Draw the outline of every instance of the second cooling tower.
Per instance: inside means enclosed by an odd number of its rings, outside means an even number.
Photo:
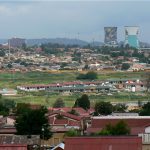
[[[127,44],[130,48],[131,47],[139,48],[139,39],[138,41],[139,27],[137,26],[125,26],[125,47]]]

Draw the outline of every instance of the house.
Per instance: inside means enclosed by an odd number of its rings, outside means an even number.
[[[16,130],[15,125],[14,127],[15,121],[15,117],[11,116],[7,116],[9,117],[2,117],[0,120],[0,135],[6,134],[7,136],[8,134],[11,135],[16,134],[17,131]]]
[[[75,108],[69,107],[65,107],[61,108],[48,108],[49,112],[59,111],[67,113],[71,111],[72,110],[73,110],[81,117],[90,117],[91,114],[94,113],[95,109],[94,111],[94,108],[89,108],[91,109],[86,110],[80,107],[73,107]]]
[[[130,129],[130,134],[133,135],[137,135],[146,133],[149,134],[150,132],[150,116],[99,116],[97,117],[93,117],[91,121],[91,128],[90,126],[87,130],[87,133],[94,133],[99,131],[103,129],[107,124],[111,124],[114,125],[120,121],[122,120],[126,122],[128,125]]]
[[[63,142],[65,134],[65,133],[71,129],[75,129],[82,132],[83,128],[83,121],[81,117],[74,115],[64,112],[60,111],[55,111],[51,113],[49,113],[47,117],[48,117],[49,123],[51,127],[51,131],[53,132],[53,137],[46,141],[43,141],[44,145],[56,145],[62,142]]]
[[[145,66],[145,64],[135,63],[134,63],[132,67],[130,69],[134,71],[140,71],[144,70]]]
[[[29,136],[15,135],[0,135],[0,150],[27,150],[27,147],[31,148],[32,147],[40,147],[40,137],[36,135],[35,136],[27,137]]]
[[[103,136],[99,137],[76,137],[66,138],[65,141],[65,150],[142,150],[142,138],[137,136]]]
[[[123,84],[124,89],[127,91],[135,92],[140,91],[145,91],[146,90],[146,86],[144,82],[138,80],[134,82],[135,81],[129,81],[131,80],[127,81],[127,82]]]

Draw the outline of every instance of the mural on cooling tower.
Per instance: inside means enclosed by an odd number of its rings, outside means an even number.
[[[106,45],[107,44],[116,44],[117,42],[117,27],[104,27],[105,37],[104,41]]]

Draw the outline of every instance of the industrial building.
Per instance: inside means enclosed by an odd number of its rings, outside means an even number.
[[[19,38],[12,38],[8,40],[8,43],[10,47],[19,48],[17,47],[22,47],[23,45],[24,43],[25,45],[25,39]]]
[[[125,46],[129,45],[127,46],[132,47],[139,48],[139,39],[138,41],[139,27],[137,26],[125,26]]]
[[[104,42],[106,46],[117,46],[117,27],[104,27],[104,29],[105,37]]]

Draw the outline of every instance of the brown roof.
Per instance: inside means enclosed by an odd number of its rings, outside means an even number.
[[[133,136],[115,136],[117,137],[111,136],[104,137],[106,136],[102,137],[80,137],[66,138],[65,141],[65,150],[121,150],[141,150],[142,148],[142,141],[141,137]]]
[[[0,128],[0,134],[16,134],[16,132],[17,132],[15,127],[10,127],[8,128]]]
[[[82,127],[81,121],[82,121],[80,117],[78,116],[73,115],[68,113],[57,111],[54,112],[49,114],[48,117],[49,122],[52,128],[53,132],[65,132],[69,130],[69,129],[73,127],[74,128],[81,129]],[[58,118],[59,115],[63,116],[60,118]]]
[[[18,145],[4,144],[5,145],[0,145],[0,150],[27,150],[27,145],[20,144]]]
[[[79,116],[83,117],[87,117],[92,113],[95,111],[93,110],[95,109],[91,108],[87,111],[80,107],[74,107],[76,108],[68,107],[64,107],[62,108],[48,108],[49,112],[57,111],[68,112],[72,110],[75,110],[79,115]]]
[[[33,134],[30,139],[29,137],[28,139],[28,137],[24,135],[25,136],[21,135],[0,135],[0,145],[4,145],[8,144],[9,146],[9,144],[14,145],[19,145],[17,144],[22,145],[22,144],[27,145],[27,144],[30,145],[36,144],[39,145],[40,143],[40,137],[37,135],[34,136]]]
[[[56,115],[61,115],[67,118],[68,118],[79,121],[82,119],[80,118],[82,117],[78,116],[68,113],[60,111],[55,111],[53,112],[48,114],[49,119],[50,118]]]
[[[99,130],[103,129],[107,124],[111,124],[114,125],[120,121],[120,120],[124,120],[127,123],[131,130],[131,134],[134,135],[136,135],[140,133],[144,133],[145,132],[145,128],[149,126],[150,126],[150,117],[144,117],[135,116],[131,117],[96,117],[92,119],[91,123],[91,127],[86,130],[90,133],[93,132],[101,131]]]

